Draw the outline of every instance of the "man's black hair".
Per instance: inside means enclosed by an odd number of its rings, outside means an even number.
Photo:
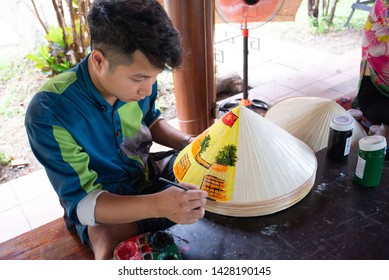
[[[176,68],[182,63],[182,51],[179,35],[163,7],[155,0],[95,0],[88,15],[88,23],[91,36],[91,45],[92,49],[99,49],[113,65],[129,63],[133,62],[133,54],[137,49],[144,54],[148,60],[155,68],[163,70],[169,68]]]

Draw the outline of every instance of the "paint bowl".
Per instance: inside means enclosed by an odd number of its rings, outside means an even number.
[[[157,260],[180,260],[181,258],[180,254],[177,252],[172,252],[168,251],[166,252],[162,252],[162,253],[158,255]]]
[[[132,241],[124,241],[119,244],[116,248],[114,252],[114,259],[117,260],[141,260],[142,256],[138,249],[138,247],[136,243]]]
[[[163,231],[158,231],[154,232],[151,232],[132,237],[125,241],[119,244],[114,251],[114,259],[117,260],[178,260],[182,259],[182,258],[176,245],[173,236]]]

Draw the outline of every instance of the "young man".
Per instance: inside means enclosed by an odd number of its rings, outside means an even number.
[[[149,155],[149,149],[153,141],[177,150],[188,144],[188,136],[168,125],[154,105],[157,93],[157,75],[165,69],[178,67],[182,60],[182,52],[179,36],[163,8],[154,0],[95,0],[87,17],[91,36],[91,54],[75,68],[48,81],[33,98],[26,113],[26,129],[33,152],[44,167],[65,211],[65,220],[69,228],[75,227],[83,243],[89,243],[97,259],[110,259],[118,243],[134,235],[149,231],[165,229],[176,223],[186,224],[193,223],[203,217],[206,193],[189,184],[183,184],[190,191],[185,191],[159,182],[159,176],[174,180],[172,166],[176,154],[162,155]]]

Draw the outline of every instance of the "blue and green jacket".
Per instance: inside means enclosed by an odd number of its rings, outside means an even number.
[[[83,242],[86,236],[86,226],[81,225],[77,217],[76,207],[79,201],[92,191],[102,189],[113,193],[127,195],[139,193],[147,176],[147,155],[152,142],[151,135],[148,128],[160,117],[160,111],[156,109],[154,105],[157,94],[157,83],[153,84],[152,94],[139,102],[126,103],[119,100],[112,106],[103,98],[92,83],[88,71],[86,58],[72,70],[57,76],[48,81],[31,100],[26,113],[25,124],[30,144],[34,154],[44,167],[52,185],[59,197],[69,219],[76,227]]]

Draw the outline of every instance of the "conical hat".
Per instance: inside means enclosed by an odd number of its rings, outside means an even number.
[[[174,164],[174,172],[178,182],[185,182],[194,184],[207,191],[210,197],[217,201],[207,201],[205,208],[209,211],[219,214],[242,217],[266,215],[282,210],[298,202],[309,192],[313,185],[316,173],[317,161],[314,153],[307,145],[270,121],[249,109],[243,106],[238,106],[226,114],[200,135],[179,153]]]
[[[349,113],[344,108],[334,101],[329,99],[314,97],[295,97],[291,98],[285,99],[273,105],[267,113],[266,112],[265,118],[270,120],[290,133],[305,143],[315,152],[319,151],[327,147],[331,120],[336,115],[344,115]],[[358,122],[354,121],[352,140],[352,145],[358,145],[358,140],[366,136],[366,132]]]

